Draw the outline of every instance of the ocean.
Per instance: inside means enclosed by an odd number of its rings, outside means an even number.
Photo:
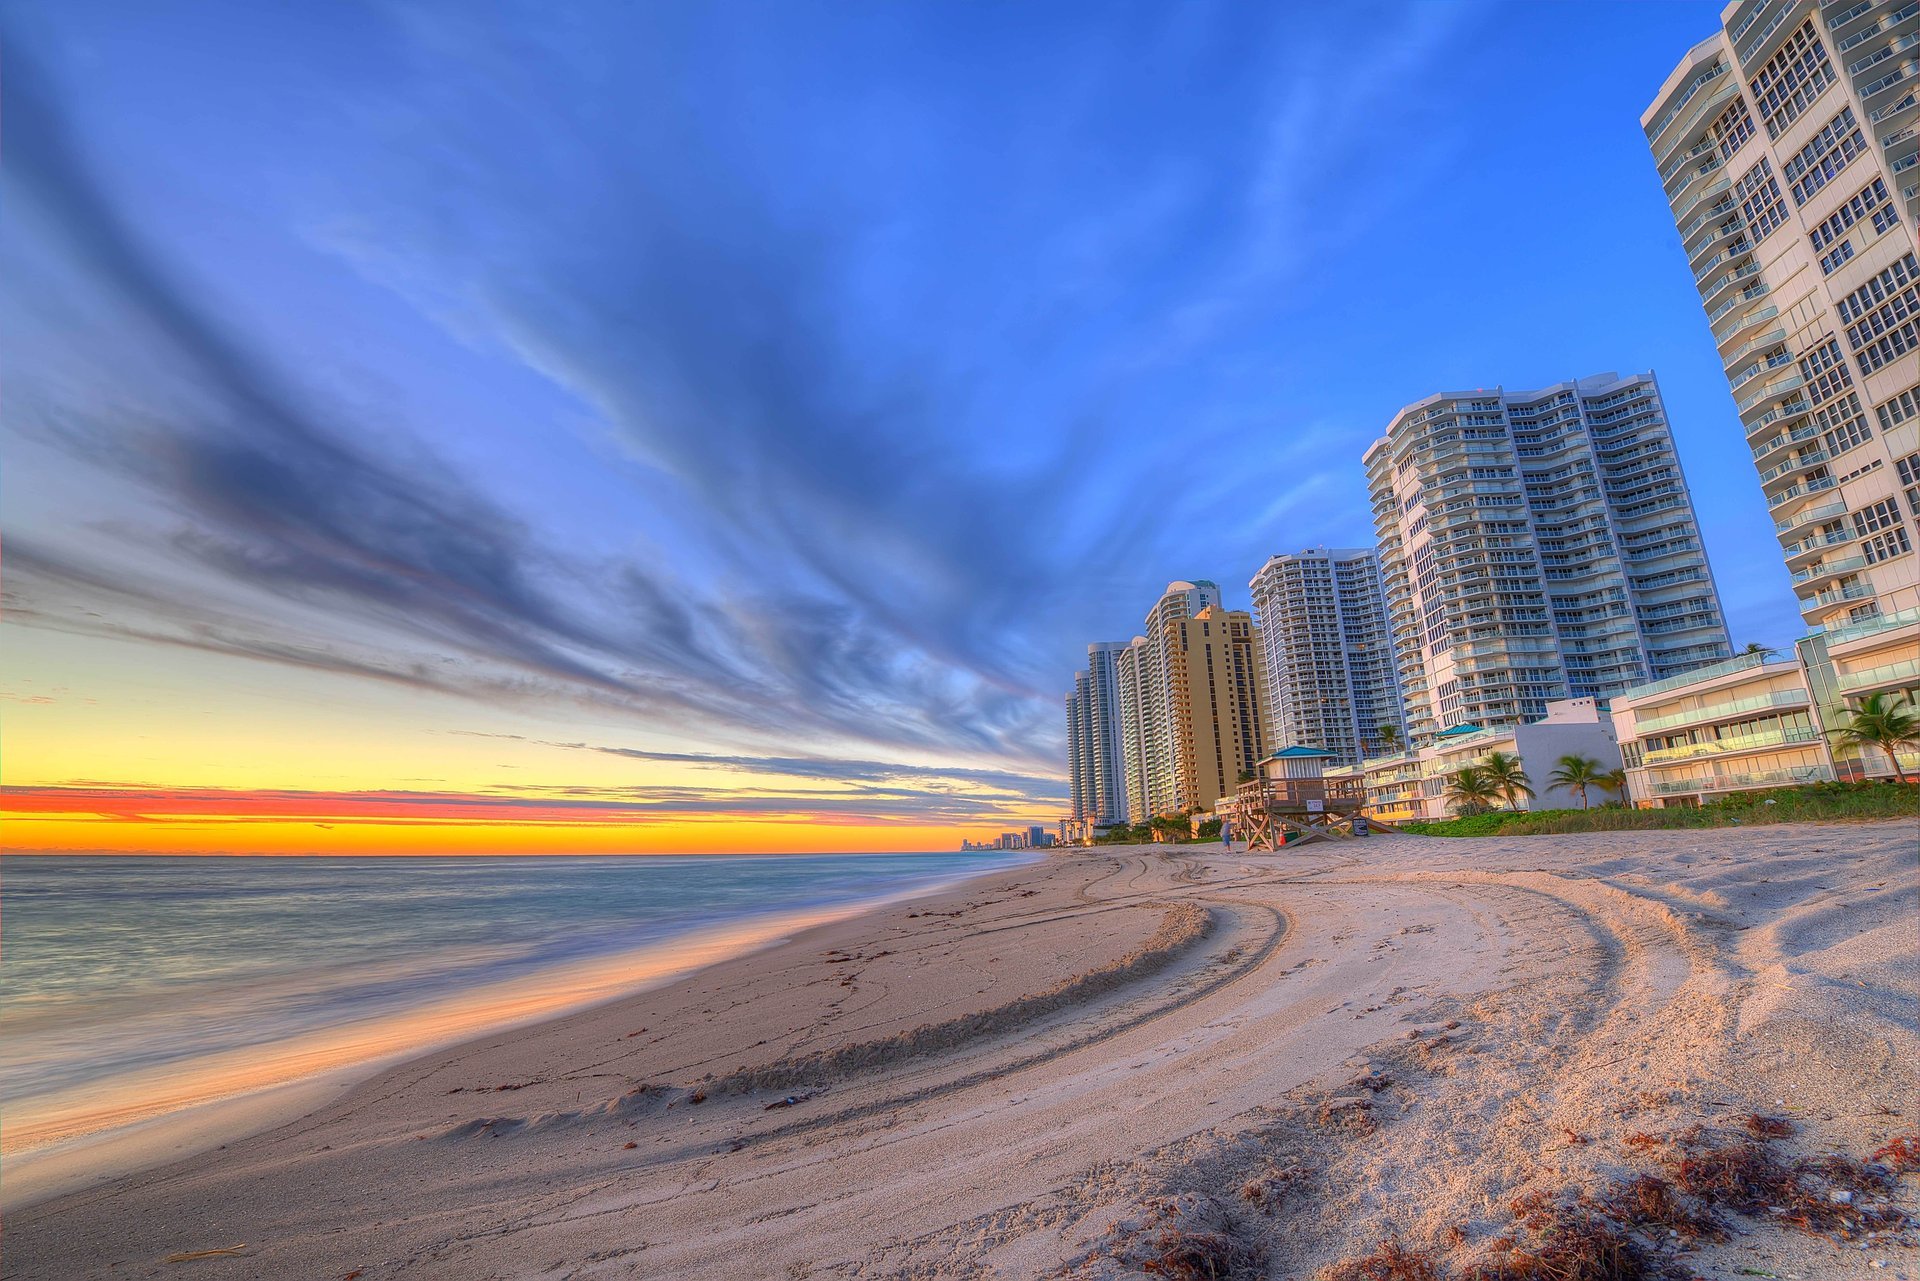
[[[810,924],[1030,859],[1025,853],[746,856],[290,858],[286,857],[0,857],[0,1097],[9,1149],[65,1138],[332,1069],[421,1050],[434,1043],[592,1003],[770,941]]]

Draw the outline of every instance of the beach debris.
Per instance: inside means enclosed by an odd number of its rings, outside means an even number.
[[[789,1095],[764,1105],[763,1110],[773,1110],[795,1106],[811,1097],[810,1094]]]
[[[1872,1161],[1879,1163],[1898,1174],[1920,1171],[1920,1134],[1898,1137],[1874,1152],[1871,1157]]]
[[[696,1088],[687,1096],[687,1102],[691,1105],[697,1105],[705,1102],[707,1098],[707,1094],[705,1090],[701,1088]]]
[[[245,1242],[231,1246],[173,1253],[165,1257],[162,1262],[169,1264],[175,1264],[219,1257],[242,1256],[248,1248]]]
[[[1446,1275],[1432,1256],[1425,1251],[1411,1250],[1401,1244],[1397,1238],[1389,1238],[1368,1255],[1342,1261],[1323,1270],[1318,1274],[1320,1281],[1444,1281]]]
[[[1745,1127],[1750,1134],[1763,1140],[1790,1136],[1795,1131],[1792,1123],[1781,1118],[1766,1116],[1756,1113],[1751,1113],[1739,1118],[1739,1123]]]
[[[1264,1211],[1270,1211],[1290,1191],[1302,1185],[1310,1175],[1304,1166],[1270,1164],[1244,1182],[1239,1192],[1240,1198]]]
[[[639,1146],[636,1141],[629,1141],[623,1145],[623,1150],[631,1150],[635,1149]]]
[[[1084,1265],[1102,1257],[1130,1270],[1171,1281],[1225,1281],[1261,1275],[1265,1260],[1264,1251],[1244,1240],[1235,1229],[1230,1206],[1207,1194],[1188,1192],[1146,1202],[1137,1214],[1117,1221],[1076,1264]]]

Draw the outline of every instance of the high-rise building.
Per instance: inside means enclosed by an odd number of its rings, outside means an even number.
[[[1315,549],[1273,556],[1251,581],[1254,611],[1263,645],[1267,692],[1266,731],[1275,746],[1302,745],[1333,753],[1335,765],[1353,764],[1405,741],[1405,727],[1379,561],[1374,549]]]
[[[1146,616],[1139,674],[1141,692],[1140,739],[1141,763],[1146,803],[1144,813],[1136,814],[1133,821],[1140,822],[1155,815],[1177,813],[1187,804],[1181,797],[1175,757],[1174,728],[1182,713],[1171,678],[1172,625],[1205,609],[1223,605],[1219,587],[1209,580],[1177,580],[1169,585]]]
[[[1170,723],[1175,784],[1169,812],[1212,809],[1223,795],[1231,795],[1243,775],[1251,776],[1268,752],[1263,721],[1266,698],[1263,655],[1251,616],[1243,611],[1228,611],[1210,603],[1191,616],[1169,616],[1164,625],[1168,679],[1173,712]]]
[[[1087,821],[1092,811],[1094,761],[1090,720],[1089,679],[1085,671],[1075,673],[1073,690],[1065,696],[1068,780],[1071,816],[1078,821]]]
[[[1124,651],[1115,656],[1115,668],[1121,724],[1122,766],[1128,821],[1135,824],[1146,821],[1152,814],[1148,801],[1148,781],[1145,741],[1145,710],[1148,706],[1145,680],[1147,640],[1142,636],[1135,636]]]
[[[1364,455],[1409,740],[1422,745],[1443,730],[1469,724],[1489,728],[1538,719],[1552,700],[1607,697],[1618,690],[1726,658],[1731,652],[1721,608],[1654,376],[1607,373],[1532,391],[1486,390],[1437,394],[1405,408]]]
[[[1088,704],[1086,731],[1089,742],[1089,817],[1099,825],[1129,822],[1126,788],[1121,687],[1117,661],[1130,650],[1126,642],[1097,642],[1088,646]]]
[[[1088,646],[1088,668],[1075,674],[1073,691],[1066,696],[1070,800],[1073,819],[1101,826],[1128,821],[1122,711],[1119,699],[1121,687],[1117,664],[1131,649],[1127,643],[1097,642]]]
[[[1837,629],[1920,608],[1914,545],[1920,538],[1920,277],[1914,228],[1920,211],[1920,7],[1906,0],[1741,0],[1722,11],[1723,29],[1687,52],[1641,118],[1719,352],[1805,621]]]

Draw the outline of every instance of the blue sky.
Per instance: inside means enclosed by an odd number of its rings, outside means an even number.
[[[325,703],[364,709],[368,724],[591,740],[627,751],[1019,772],[1050,807],[1061,741],[1059,698],[1090,639],[1125,638],[1168,578],[1211,576],[1236,595],[1271,552],[1371,540],[1359,456],[1399,406],[1438,390],[1652,368],[1660,375],[1736,643],[1791,641],[1799,622],[1724,381],[1636,119],[1669,70],[1718,20],[1714,5],[846,5],[192,4],[7,4],[5,527],[12,648],[34,680],[110,684],[151,660],[150,679],[298,717]]]

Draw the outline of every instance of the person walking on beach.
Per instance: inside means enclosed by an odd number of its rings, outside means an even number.
[[[1227,852],[1233,852],[1233,840],[1231,820],[1223,818],[1221,822],[1220,833],[1223,846]]]

